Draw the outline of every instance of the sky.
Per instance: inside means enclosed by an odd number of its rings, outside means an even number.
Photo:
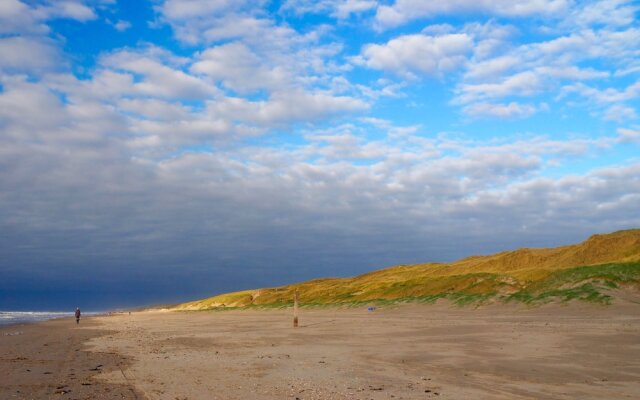
[[[186,301],[235,290],[283,285],[313,278],[351,276],[392,265],[456,259],[524,247],[548,247],[580,242],[592,234],[640,227],[640,3],[636,1],[510,0],[282,0],[161,0],[139,1],[93,0],[0,0],[0,309],[104,309]]]

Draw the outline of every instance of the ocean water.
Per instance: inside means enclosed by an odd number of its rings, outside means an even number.
[[[73,317],[75,309],[69,312],[44,312],[40,311],[36,312],[22,311],[0,311],[0,326],[4,326],[42,321],[58,318],[67,317]]]

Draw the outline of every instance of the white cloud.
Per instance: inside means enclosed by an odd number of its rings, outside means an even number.
[[[55,45],[50,40],[44,39],[38,39],[30,37],[10,37],[6,38],[0,38],[0,69],[18,72],[35,71],[48,70],[58,68],[62,62],[59,52]]]
[[[130,22],[122,20],[119,20],[113,25],[116,30],[120,32],[123,32],[127,30],[132,26]]]
[[[154,46],[148,46],[135,50],[120,50],[100,57],[97,67],[90,78],[81,80],[67,74],[50,74],[46,76],[46,85],[65,94],[69,112],[80,120],[89,115],[94,115],[101,129],[113,129],[126,139],[127,147],[145,157],[156,159],[165,157],[185,146],[197,146],[210,143],[235,142],[246,136],[265,135],[272,127],[288,128],[293,124],[301,123],[310,124],[319,120],[367,110],[370,104],[348,93],[351,89],[347,81],[345,89],[321,90],[319,79],[306,81],[307,73],[324,67],[317,64],[307,67],[304,63],[314,59],[313,49],[284,58],[266,59],[267,63],[261,62],[263,55],[255,53],[247,46],[238,42],[207,49],[191,58],[179,57],[168,51]],[[260,89],[267,89],[266,96],[253,99],[234,97],[217,87],[221,81],[224,88],[245,94]],[[291,66],[303,69],[277,71],[277,62],[292,60]],[[110,126],[106,116],[110,116],[116,123],[125,125]],[[264,68],[271,64],[275,70]]]
[[[608,64],[616,66],[634,59],[639,49],[640,29],[633,27],[622,30],[614,30],[596,27],[592,29],[585,29],[571,33],[570,35],[561,37],[534,45],[530,47],[532,60],[541,56],[548,60],[559,59],[564,62],[574,62],[600,58]]]
[[[134,84],[135,90],[143,94],[168,98],[191,99],[204,99],[212,97],[218,93],[217,89],[198,78],[183,71],[177,67],[185,61],[157,48],[152,47],[141,52],[122,50],[102,57],[101,64],[114,70],[131,72],[141,77],[140,81]]]
[[[0,3],[0,34],[45,34],[49,32],[49,28],[45,24],[46,21],[54,19],[71,19],[84,22],[90,20],[95,19],[97,16],[92,8],[86,5],[81,1],[64,0],[39,2],[25,2],[18,0],[2,0]]]
[[[611,76],[608,71],[576,66],[579,61],[607,57],[614,54],[622,58],[627,50],[614,51],[613,48],[620,48],[621,43],[611,44],[611,35],[601,32],[597,34],[588,31],[583,33],[560,37],[548,41],[528,44],[510,49],[507,53],[481,60],[474,60],[469,63],[469,67],[465,77],[468,81],[483,81],[500,79],[519,71],[531,74],[535,74],[538,81],[549,78],[556,80],[586,80],[604,78]]]
[[[538,109],[534,106],[529,104],[520,104],[515,102],[511,102],[507,104],[479,103],[474,103],[463,108],[463,112],[471,116],[476,117],[486,116],[504,118],[526,118],[536,113]]]
[[[125,96],[133,96],[137,93],[134,86],[135,82],[133,74],[125,72],[118,72],[102,68],[95,71],[90,79],[80,80],[73,76],[66,74],[50,74],[46,75],[46,86],[51,88],[61,93],[65,93],[69,101],[80,103],[86,101],[101,101],[107,104],[111,104]]]
[[[590,68],[581,68],[574,66],[542,66],[534,70],[541,75],[556,79],[588,80],[606,78],[610,76],[610,73],[606,71],[601,71]]]
[[[139,146],[141,142],[152,145],[145,150],[165,157],[169,153],[184,146],[195,145],[201,146],[218,139],[237,139],[239,132],[229,120],[223,117],[217,119],[200,115],[190,115],[183,119],[159,120],[131,120],[131,131],[138,134],[131,143],[135,146]],[[146,138],[153,138],[153,142],[149,143]]]
[[[405,77],[413,77],[416,73],[437,76],[459,68],[464,64],[473,44],[472,38],[465,34],[452,34],[433,36],[419,34],[417,35],[408,35],[397,37],[382,45],[376,44],[367,45],[362,51],[362,55],[355,61],[365,65],[370,68],[393,72]]]
[[[458,88],[459,95],[456,98],[456,103],[464,104],[480,100],[493,99],[515,95],[524,96],[530,96],[541,92],[544,86],[544,82],[540,76],[534,72],[526,71],[504,78],[501,82],[491,83],[463,84]]]
[[[636,62],[624,67],[623,69],[616,70],[614,74],[613,73],[614,77],[622,77],[626,76],[640,72],[640,62]]]
[[[640,81],[631,84],[622,90],[615,88],[599,89],[580,83],[573,85],[569,85],[563,88],[563,93],[570,93],[574,92],[580,94],[580,95],[593,101],[594,100],[600,103],[612,103],[628,101],[640,97]]]
[[[315,14],[325,13],[338,19],[349,19],[351,15],[355,15],[377,8],[378,2],[374,0],[319,0],[288,0],[280,7],[281,11],[294,13],[297,15],[301,15],[309,13],[317,13]]]
[[[640,143],[640,128],[638,127],[637,127],[633,129],[625,128],[618,128],[617,133],[618,131],[620,141],[624,143],[625,142],[633,142]]]
[[[472,80],[481,80],[494,79],[503,76],[507,72],[519,66],[521,62],[519,58],[513,55],[506,55],[488,59],[484,61],[472,63],[465,74],[465,78]]]
[[[266,67],[259,56],[254,53],[242,43],[235,42],[207,49],[197,56],[197,60],[191,67],[192,72],[205,75],[216,81],[222,81],[225,86],[236,91],[244,93],[262,89],[275,89],[289,86],[295,79],[292,72],[284,65],[275,65],[271,68]]]
[[[515,96],[531,98],[550,94],[555,90],[559,90],[561,95],[556,97],[557,101],[568,93],[578,93],[586,98],[595,99],[600,103],[625,101],[636,96],[635,84],[630,85],[624,90],[612,89],[600,90],[587,85],[581,81],[596,81],[616,77],[615,71],[620,66],[632,65],[634,59],[640,50],[638,32],[636,28],[625,28],[619,31],[612,31],[607,28],[589,29],[584,28],[544,41],[494,49],[488,56],[471,58],[466,65],[467,69],[462,81],[457,84],[452,104],[464,105],[466,111],[476,111],[484,106],[473,106],[475,102],[485,103]],[[615,108],[600,114],[609,119],[623,117],[619,108]],[[630,118],[632,114],[626,108],[625,115]],[[596,61],[597,68],[589,66],[591,62]],[[565,82],[576,82],[569,85]]]
[[[48,27],[40,23],[29,6],[22,2],[17,0],[3,0],[0,4],[0,34],[15,33],[44,33],[48,32]]]
[[[390,149],[382,143],[378,142],[371,142],[362,137],[357,136],[350,132],[348,128],[337,133],[319,134],[306,135],[307,139],[313,143],[308,150],[315,155],[321,155],[324,159],[333,162],[339,161],[370,160],[388,157]]]
[[[214,42],[220,40],[252,34],[264,29],[264,25],[268,20],[255,18],[254,14],[259,13],[263,5],[263,1],[251,1],[241,0],[237,1],[223,0],[166,0],[156,7],[162,18],[172,26],[176,35],[180,40],[190,44],[205,42]]]
[[[134,99],[128,98],[124,98],[117,102],[118,108],[128,113],[136,114],[145,119],[160,120],[160,121],[183,120],[187,119],[192,110],[180,103],[173,103],[157,99],[139,98]]]
[[[514,46],[511,38],[519,33],[510,26],[498,25],[494,22],[483,23],[469,23],[459,29],[449,26],[427,26],[420,35],[403,35],[390,40],[385,44],[371,44],[364,47],[360,55],[352,59],[355,64],[392,72],[407,80],[426,75],[442,76],[444,71],[463,70],[462,78],[454,87],[455,96],[450,103],[462,106],[465,113],[475,116],[483,115],[528,116],[534,113],[536,108],[517,106],[523,102],[512,97],[535,98],[547,96],[555,90],[585,92],[589,87],[579,82],[609,79],[614,75],[613,67],[632,65],[639,51],[640,33],[636,28],[627,26],[615,31],[605,27],[590,28],[586,27],[563,33],[547,40]],[[452,37],[465,38],[462,46],[440,46],[435,42],[442,37]],[[632,84],[624,93],[618,93],[620,98],[633,96],[634,88]],[[579,83],[572,85],[566,85],[567,80]],[[615,96],[617,92],[599,94]],[[436,36],[426,35],[434,31]],[[549,100],[538,98],[538,102]],[[444,53],[443,48],[452,53]]]
[[[35,14],[42,19],[66,18],[81,21],[86,21],[98,18],[93,9],[87,6],[80,0],[76,1],[68,0],[58,0],[56,1],[52,1],[43,6],[36,7],[34,11]]]
[[[5,135],[14,133],[25,136],[20,140],[28,140],[39,135],[46,139],[47,127],[56,127],[68,123],[69,118],[58,97],[42,85],[28,82],[25,77],[4,77],[0,82],[4,89],[0,94],[0,119],[3,123],[3,129],[0,129]]]
[[[259,40],[264,39],[264,34],[273,33],[274,35],[273,39],[277,44],[283,37],[289,36],[289,32],[294,33],[286,28],[278,28],[273,26],[270,21],[252,16],[238,15],[231,15],[211,22],[201,29],[201,34],[195,31],[191,34],[197,36],[196,41],[215,42],[233,39],[246,39],[254,42]],[[267,46],[271,46],[271,43],[263,43]]]
[[[607,1],[594,1],[586,2],[580,7],[572,12],[569,18],[569,23],[581,26],[589,26],[597,24],[604,24],[610,26],[626,26],[633,23],[636,19],[636,15],[639,9],[637,5],[631,0],[609,0]]]
[[[266,54],[254,52],[250,46],[238,42],[206,49],[189,57],[179,57],[167,50],[150,45],[135,49],[123,49],[101,55],[95,68],[88,78],[80,79],[70,74],[50,73],[43,76],[40,84],[59,93],[66,103],[66,111],[79,127],[97,134],[111,130],[138,156],[156,160],[178,151],[185,146],[198,146],[214,143],[234,143],[247,136],[263,135],[275,127],[288,129],[298,123],[311,124],[320,120],[368,110],[369,104],[356,96],[358,90],[346,81],[336,86],[339,79],[338,73],[323,58],[333,56],[336,50],[329,46],[307,47],[294,41],[285,43],[285,49],[295,49],[290,53],[271,53],[269,49],[262,49]],[[247,94],[257,90],[266,90],[255,99],[235,97],[238,93]],[[8,57],[5,62],[18,63]]]
[[[252,102],[241,98],[227,98],[223,100],[209,103],[208,108],[212,116],[222,115],[237,120],[259,125],[274,126],[295,122],[309,122],[333,115],[367,110],[368,104],[356,98],[345,96],[335,96],[320,92],[313,93],[297,90],[296,91],[276,92],[272,94],[268,100]]]
[[[325,25],[299,32],[288,24],[267,16],[261,4],[237,2],[187,2],[188,8],[179,12],[173,8],[183,3],[168,1],[160,8],[164,18],[172,25],[178,38],[184,42],[205,44],[205,48],[195,56],[190,71],[211,82],[220,83],[234,94],[247,94],[258,90],[277,91],[297,89],[313,91],[330,89],[335,77],[341,75],[347,67],[335,61],[342,48],[340,44],[327,38],[329,33]],[[203,12],[195,17],[196,9]]]
[[[460,0],[438,1],[406,0],[397,0],[390,6],[382,5],[378,7],[375,19],[376,25],[382,29],[395,27],[415,19],[433,17],[437,15],[457,15],[471,13],[479,13],[499,16],[514,17],[525,17],[535,15],[546,15],[553,16],[566,11],[571,3],[566,0],[537,0],[533,1],[525,0]]]
[[[229,10],[241,7],[248,2],[245,0],[166,0],[159,7],[160,11],[169,19],[174,20],[186,20],[208,16],[213,14],[217,15]]]
[[[628,120],[633,120],[639,118],[634,108],[620,104],[614,104],[605,110],[604,116],[604,120],[622,122]]]
[[[68,66],[60,46],[62,38],[54,35],[48,36],[50,30],[45,22],[55,19],[72,19],[84,22],[97,17],[92,8],[87,6],[80,1],[64,1],[24,2],[17,0],[2,0],[0,4],[0,73],[28,73],[34,76],[52,70],[62,70]]]
[[[367,0],[346,0],[338,2],[336,6],[335,11],[331,14],[340,19],[349,18],[352,14],[356,14],[373,9],[377,6],[377,1]]]

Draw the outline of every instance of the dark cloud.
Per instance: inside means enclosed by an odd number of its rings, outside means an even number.
[[[640,226],[640,163],[615,159],[636,144],[635,126],[618,129],[619,135],[551,139],[541,136],[478,138],[426,131],[421,125],[398,126],[375,115],[364,119],[362,113],[377,113],[385,90],[367,98],[377,88],[403,89],[407,83],[376,79],[370,86],[349,81],[352,65],[339,56],[343,48],[324,26],[300,32],[246,2],[162,2],[155,9],[185,44],[199,44],[203,49],[181,49],[182,57],[150,43],[99,54],[93,68],[75,76],[63,60],[69,60],[45,24],[51,18],[91,19],[99,13],[80,3],[58,10],[53,2],[40,10],[13,0],[0,17],[0,24],[26,10],[23,25],[6,24],[10,36],[0,38],[0,51],[13,56],[0,59],[0,308],[102,308],[183,301],[227,291],[284,284],[323,276],[348,276],[395,264],[450,260],[525,246],[553,246],[580,241],[594,233]],[[501,62],[470,64],[456,59],[452,66],[400,66],[391,70],[419,73],[474,67],[473,86],[466,89],[492,100],[491,90],[511,94],[500,85],[489,86],[482,79],[500,71]],[[605,152],[611,160],[594,162],[571,175],[560,167],[552,177],[552,166],[587,160]],[[597,90],[602,102],[628,101],[636,95],[634,83],[623,91]],[[496,56],[487,40],[509,40],[504,27],[485,35],[486,57]],[[466,27],[465,35],[477,42],[480,30],[494,31],[491,24]],[[511,84],[536,85],[535,76],[522,74]],[[464,96],[465,80],[452,84],[451,95]],[[389,61],[381,44],[369,60]],[[531,47],[551,51],[566,40]],[[516,60],[527,48],[509,46]],[[564,92],[589,93],[587,86],[577,86]],[[535,71],[546,74],[573,71],[543,68]],[[534,57],[536,69],[552,57]],[[454,32],[453,26],[436,26],[431,29]],[[604,74],[582,70],[591,80]],[[237,42],[219,46],[220,39]],[[436,54],[439,44],[428,43]]]

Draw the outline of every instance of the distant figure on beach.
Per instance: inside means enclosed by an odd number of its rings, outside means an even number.
[[[77,325],[78,323],[79,325],[79,322],[81,314],[80,308],[76,308],[75,315]]]

